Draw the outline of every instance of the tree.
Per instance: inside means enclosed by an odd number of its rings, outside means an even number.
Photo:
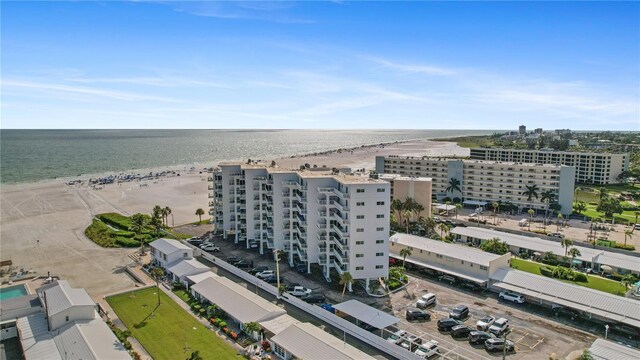
[[[272,159],[270,166],[272,167],[276,167],[276,162],[273,160]]]
[[[282,296],[287,289],[287,285],[285,284],[281,284],[278,289],[279,293],[279,296]]]
[[[256,322],[248,322],[243,325],[243,332],[244,332],[251,337],[253,337],[253,334],[260,331],[261,330],[261,326]]]
[[[406,248],[401,249],[399,253],[399,255],[403,257],[403,263],[402,267],[405,268],[405,264],[406,260],[407,257],[412,255],[412,249],[409,247],[404,247]]]
[[[455,217],[457,221],[458,212],[461,208],[462,210],[462,204],[458,203],[456,203],[455,206],[456,207],[455,212]]]
[[[494,225],[496,225],[497,215],[497,211],[499,207],[499,204],[496,202],[492,202],[492,206],[494,214]]]
[[[576,257],[581,256],[581,253],[578,248],[574,247],[571,247],[568,252],[571,257],[572,261],[571,267],[573,265],[575,258]]]
[[[583,201],[579,201],[575,203],[574,204],[573,209],[575,213],[581,214],[585,211],[587,210],[587,206],[585,202]]]
[[[398,223],[401,224],[403,223],[402,219],[402,215],[401,213],[403,209],[404,205],[402,201],[399,199],[394,199],[391,203],[391,210],[396,212],[397,214]]]
[[[152,220],[155,219],[159,221],[162,217],[162,209],[159,205],[155,205],[152,211]],[[164,223],[164,220],[161,221]]]
[[[201,216],[205,214],[204,210],[202,208],[198,208],[195,213],[199,218],[199,222],[203,221],[201,220]]]
[[[506,242],[502,241],[498,238],[493,238],[483,242],[480,246],[480,249],[486,252],[495,253],[493,254],[503,255],[509,252],[509,248]]]
[[[636,281],[635,277],[631,274],[627,274],[621,277],[620,283],[625,289],[625,293]]]
[[[594,359],[589,350],[590,349],[584,349],[580,356],[576,359],[579,360],[592,360]]]
[[[573,245],[573,241],[572,240],[567,238],[563,238],[560,243],[563,248],[565,248],[565,256],[566,258],[569,247]]]
[[[612,218],[614,214],[621,214],[623,211],[623,209],[620,201],[614,198],[606,197],[600,202],[596,210],[600,212],[604,213],[605,217]]]
[[[151,269],[151,274],[153,278],[154,278],[156,282],[157,291],[157,295],[158,307],[160,304],[160,295],[159,282],[160,280],[165,274],[164,270],[160,267],[155,267]]]
[[[546,190],[541,193],[540,198],[543,203],[546,201],[549,207],[553,201],[554,202],[556,198],[556,194],[551,190]]]
[[[144,239],[142,238],[142,234],[147,224],[147,219],[142,213],[138,213],[131,216],[132,226],[128,230],[135,233],[141,244],[141,249],[140,247],[141,254],[144,253],[143,247],[144,243]]]
[[[529,215],[529,217],[528,230],[531,231],[531,224],[534,213],[535,215],[535,210],[531,209],[530,209],[527,211]]]
[[[163,210],[163,213],[166,220],[166,225],[168,228],[168,215],[171,215],[172,211],[170,207],[166,206]]]
[[[599,198],[599,204],[600,204],[606,199],[609,197],[608,194],[608,189],[604,187],[600,187],[597,191]]]
[[[625,230],[624,233],[624,244],[626,247],[627,242],[627,238],[631,238],[633,235],[633,228],[630,230]]]
[[[340,279],[339,284],[343,286],[342,297],[343,298],[346,291],[347,287],[350,287],[354,280],[352,276],[349,272],[345,272],[340,275]]]
[[[522,192],[522,195],[527,196],[527,201],[531,202],[533,198],[539,199],[538,198],[538,193],[539,189],[537,185],[533,184],[534,185],[525,185],[526,190]]]
[[[460,187],[461,183],[459,179],[453,177],[449,179],[447,189],[446,187],[446,192],[448,193],[452,193],[452,195],[455,191],[460,192],[462,192]]]
[[[563,218],[563,216],[560,212],[557,216],[558,221],[557,222],[557,230],[559,233],[559,229],[561,222],[562,224]]]
[[[409,233],[409,228],[411,217],[412,212],[409,210],[404,210],[403,213],[403,215],[406,227],[406,233]]]
[[[414,212],[416,218],[419,218],[421,214],[421,212],[425,210],[425,209],[423,205],[416,202],[413,207],[412,211]]]
[[[201,355],[200,355],[198,350],[194,351],[193,351],[190,356],[187,360],[201,360],[203,359]]]
[[[440,231],[440,236],[443,240],[444,238],[444,233],[445,233],[449,231],[449,226],[445,223],[443,222],[438,225],[438,227]]]

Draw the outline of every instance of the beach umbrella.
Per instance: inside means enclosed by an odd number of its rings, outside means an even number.
[[[612,267],[605,265],[603,265],[600,267],[602,271],[607,272],[611,272],[613,270]]]

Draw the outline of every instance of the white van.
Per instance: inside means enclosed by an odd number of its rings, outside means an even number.
[[[424,295],[417,301],[417,302],[416,306],[422,309],[428,307],[428,306],[436,304],[436,295],[432,293],[428,293]]]
[[[528,220],[526,219],[521,219],[519,222],[519,226],[523,227],[528,225]]]

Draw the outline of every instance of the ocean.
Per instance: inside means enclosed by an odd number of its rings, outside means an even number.
[[[488,130],[0,130],[0,183],[18,183],[113,172],[184,165],[199,166],[209,166],[218,162],[252,159],[265,159],[290,156],[336,149],[406,140],[489,134],[495,132]]]

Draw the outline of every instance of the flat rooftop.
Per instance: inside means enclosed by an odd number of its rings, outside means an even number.
[[[253,169],[264,169],[268,174],[288,173],[299,176],[299,177],[308,179],[313,178],[325,178],[329,177],[341,183],[346,184],[369,183],[386,183],[385,181],[377,179],[371,179],[368,173],[358,175],[341,173],[335,174],[329,169],[311,170],[307,169],[303,170],[299,169],[287,169],[276,167],[270,167],[266,165],[258,165],[233,162],[225,162],[219,164],[220,167],[225,166],[239,166],[242,170]]]
[[[501,161],[483,160],[467,159],[448,157],[431,157],[423,156],[425,157],[403,156],[384,156],[385,160],[390,159],[429,161],[460,161],[466,164],[478,164],[495,165],[518,166],[536,167],[551,168],[559,168],[566,165],[548,164],[536,163],[514,162]]]
[[[471,247],[463,245],[441,241],[431,239],[402,233],[395,233],[389,240],[390,244],[397,244],[411,247],[415,249],[426,251],[461,260],[485,266],[489,266],[490,262],[503,256],[487,252]]]

